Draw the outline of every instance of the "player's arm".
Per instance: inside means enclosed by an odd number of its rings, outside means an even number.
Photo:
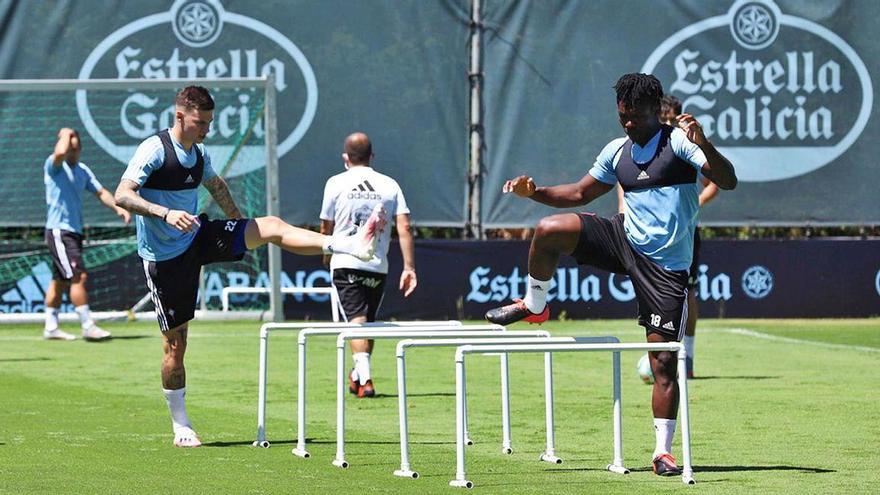
[[[226,181],[218,175],[216,175],[202,182],[203,186],[207,189],[218,205],[228,218],[243,218],[230,193]]]
[[[53,166],[57,167],[62,164],[68,152],[73,145],[72,141],[75,135],[74,129],[69,128],[62,128],[58,134],[58,140],[55,146],[52,157],[53,162]]]
[[[618,213],[622,214],[625,213],[624,200],[624,192],[621,185],[619,184],[615,187],[618,201]]]
[[[418,284],[415,267],[414,245],[414,241],[410,226],[410,214],[400,214],[395,217],[403,263],[403,269],[400,277],[399,288],[403,293],[404,297],[408,297],[416,288]]]
[[[127,226],[130,222],[130,214],[128,210],[117,206],[114,196],[105,188],[101,188],[95,195],[102,204],[114,211],[115,214],[121,218]]]
[[[706,178],[702,178],[703,188],[699,196],[699,204],[701,207],[714,199],[718,195],[719,190],[718,186]]]
[[[320,233],[324,235],[332,235],[336,223],[332,220],[326,220],[322,219],[320,225]],[[330,254],[324,254],[323,257],[323,263],[325,267],[329,268],[332,255]]]
[[[565,208],[585,205],[611,190],[614,186],[597,180],[588,173],[576,183],[542,187],[537,187],[532,178],[524,175],[506,181],[502,189],[502,193],[513,193],[522,197],[527,197],[544,204],[559,208]]]
[[[731,190],[736,187],[738,180],[733,166],[729,160],[720,153],[704,134],[702,127],[696,119],[690,114],[685,113],[676,117],[677,124],[686,134],[688,139],[699,147],[707,159],[706,163],[702,166],[701,173],[712,182],[722,189]]]
[[[137,182],[123,178],[117,188],[114,198],[117,206],[139,215],[161,219],[181,232],[190,232],[198,225],[198,217],[181,210],[173,210],[167,207],[150,202],[141,197],[137,192],[140,187]]]

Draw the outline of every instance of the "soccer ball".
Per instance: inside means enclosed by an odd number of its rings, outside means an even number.
[[[637,367],[637,371],[642,381],[646,384],[653,384],[654,380],[654,376],[652,371],[650,361],[647,353],[642,356],[638,362]]]

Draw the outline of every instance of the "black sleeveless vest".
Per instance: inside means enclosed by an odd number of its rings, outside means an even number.
[[[681,184],[694,184],[697,179],[697,171],[691,165],[674,154],[671,145],[670,137],[673,127],[666,125],[662,125],[660,139],[654,157],[649,161],[643,164],[636,163],[632,158],[632,150],[633,142],[629,138],[624,145],[616,169],[617,178],[624,191],[641,190]]]
[[[162,143],[164,150],[164,161],[162,166],[151,173],[142,187],[160,190],[179,190],[194,189],[198,187],[202,180],[204,168],[204,159],[196,144],[192,144],[196,154],[196,164],[191,168],[186,168],[181,165],[178,159],[168,131],[166,128],[157,134]]]

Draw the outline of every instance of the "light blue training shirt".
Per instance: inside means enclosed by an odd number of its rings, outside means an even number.
[[[699,190],[696,183],[681,184],[624,192],[624,228],[628,241],[635,249],[667,270],[675,271],[688,270],[691,264],[693,255],[693,234],[699,219]],[[598,181],[612,185],[617,184],[616,167],[628,137],[622,137],[612,141],[602,149],[589,173]],[[707,160],[701,149],[687,138],[686,134],[679,128],[674,128],[669,138],[672,151],[676,156],[692,166],[699,172]],[[648,163],[656,154],[662,131],[658,132],[643,148],[634,142],[631,149],[633,161],[640,164]]]
[[[88,166],[81,162],[72,166],[63,161],[58,167],[53,165],[53,156],[49,155],[44,165],[44,182],[46,189],[47,214],[46,229],[60,229],[82,234],[83,227],[82,208],[82,194],[84,190],[97,194],[103,187]]]
[[[142,187],[152,172],[162,167],[165,159],[165,153],[160,137],[153,135],[142,142],[131,159],[122,177],[137,183],[141,187],[138,192],[147,201],[167,207],[173,210],[182,210],[194,215],[198,215],[198,188],[175,191],[153,189]],[[138,243],[138,253],[141,258],[148,261],[164,261],[178,256],[184,252],[192,242],[198,229],[185,233],[179,231],[159,218],[136,215],[136,227]],[[194,144],[188,151],[171,136],[171,141],[180,164],[185,168],[195,167],[197,159],[196,146],[201,153],[204,161],[203,182],[217,175],[212,166],[209,154],[203,144]]]

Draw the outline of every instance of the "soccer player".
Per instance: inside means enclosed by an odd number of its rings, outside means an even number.
[[[688,378],[694,378],[695,334],[699,308],[696,288],[699,272],[699,259],[701,243],[700,228],[696,226],[694,236],[693,260],[689,269],[687,307],[687,320],[685,334],[683,340],[687,355],[686,366]],[[674,126],[676,118],[682,111],[682,105],[679,99],[674,96],[666,94],[661,100],[660,121],[667,125]],[[719,192],[719,188],[701,174],[699,178],[703,188],[698,197],[700,208],[715,198]],[[617,190],[618,196],[618,212],[625,215],[625,206],[622,187],[618,184]]]
[[[243,218],[231,195],[224,179],[214,172],[209,153],[202,143],[209,131],[213,117],[214,101],[207,89],[191,85],[178,92],[175,101],[175,120],[172,128],[161,131],[140,144],[122,177],[116,192],[117,204],[136,214],[138,250],[163,337],[162,383],[166,400],[171,414],[175,447],[198,447],[201,443],[188,418],[185,407],[186,377],[184,358],[187,345],[188,321],[194,317],[200,267],[209,263],[241,260],[246,251],[271,242],[290,252],[305,255],[343,252],[364,260],[373,259],[378,232],[385,226],[384,213],[380,208],[374,209],[355,235],[331,237],[291,226],[277,217]],[[197,187],[202,184],[229,218],[210,221],[205,214],[195,216],[198,209]]]
[[[373,156],[370,138],[365,133],[353,133],[346,138],[342,158],[346,171],[331,177],[325,186],[321,215],[321,233],[344,234],[363,224],[372,210],[379,204],[395,219],[403,262],[403,267],[399,281],[399,288],[407,298],[417,287],[413,239],[410,229],[410,213],[401,189],[395,180],[374,170],[370,165]],[[325,264],[329,261],[334,286],[338,293],[340,302],[347,321],[353,323],[373,322],[382,300],[388,268],[387,255],[392,229],[384,229],[380,235],[375,260],[363,261],[344,253],[325,257]],[[373,397],[375,393],[370,370],[370,359],[374,340],[351,340],[354,367],[349,376],[349,391],[359,397]]]
[[[102,186],[88,166],[79,162],[83,144],[77,131],[63,127],[59,132],[55,149],[45,162],[43,169],[46,189],[47,215],[45,237],[53,263],[53,278],[46,292],[44,338],[50,340],[75,340],[75,336],[59,329],[59,313],[63,294],[69,291],[69,297],[80,319],[83,338],[87,341],[101,341],[111,338],[111,334],[97,326],[91,316],[86,285],[88,276],[82,257],[83,233],[82,206],[82,192],[87,190],[95,195],[100,202],[115,212],[127,226],[131,218],[127,211],[116,206],[113,195]]]
[[[528,284],[525,299],[489,311],[486,316],[489,321],[506,325],[521,320],[537,323],[546,321],[549,317],[546,295],[560,255],[571,255],[579,263],[630,276],[638,299],[639,324],[645,328],[648,342],[680,341],[687,315],[687,280],[692,258],[694,228],[699,214],[697,176],[699,172],[723,189],[732,189],[738,184],[733,166],[708,140],[697,120],[689,113],[676,117],[677,127],[662,124],[658,118],[663,90],[655,76],[644,74],[625,74],[615,84],[618,117],[626,136],[613,140],[603,148],[589,172],[576,183],[538,188],[532,178],[524,175],[505,182],[503,191],[556,207],[572,207],[586,204],[609,191],[619,182],[623,188],[627,214],[604,219],[591,214],[564,213],[539,220],[530,248]],[[656,441],[652,462],[654,473],[664,476],[681,474],[670,451],[678,410],[678,388],[676,382],[676,356],[671,352],[651,352],[650,359],[655,378],[652,400]]]

